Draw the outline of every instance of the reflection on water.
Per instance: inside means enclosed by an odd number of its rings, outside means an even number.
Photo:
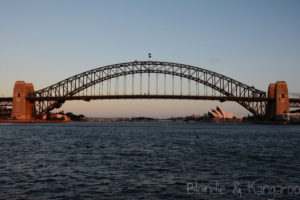
[[[0,124],[0,199],[240,199],[240,194],[245,199],[265,199],[269,198],[278,199],[300,199],[300,126],[279,126],[242,124],[180,123],[68,123],[64,124]],[[258,193],[260,186],[269,186],[269,192]],[[283,190],[273,197],[272,186],[278,186],[276,191]],[[293,192],[284,191],[284,186],[292,188]]]

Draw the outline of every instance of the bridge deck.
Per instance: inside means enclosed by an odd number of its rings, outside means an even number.
[[[12,102],[13,101],[13,97],[0,97],[0,102],[4,102],[4,101],[8,102],[11,101]]]
[[[270,99],[266,98],[262,98],[258,97],[258,98],[241,97],[237,97],[215,96],[200,96],[178,95],[149,95],[146,94],[142,95],[113,95],[91,96],[80,96],[58,97],[27,97],[28,100],[33,101],[43,101],[48,100],[48,101],[52,100],[56,101],[77,100],[83,100],[87,101],[101,99],[105,100],[106,99],[169,99],[198,100],[217,100],[222,102],[225,101],[235,101],[240,100],[252,102],[254,101],[256,102],[261,101],[267,101]],[[290,107],[300,107],[300,98],[291,98],[289,99],[290,103]],[[13,101],[13,97],[0,97],[0,102],[11,102]]]
[[[294,103],[300,103],[300,98],[290,98],[289,100],[291,104],[291,102]]]
[[[238,101],[240,100],[252,102],[256,102],[261,101],[261,102],[269,100],[267,99],[269,98],[253,97],[237,97],[217,96],[213,96],[183,95],[151,95],[146,94],[142,95],[112,95],[90,96],[76,96],[54,97],[27,97],[28,100],[35,101],[51,101],[55,100],[55,101],[76,100],[83,100],[87,101],[101,99],[170,99],[199,100],[209,100],[230,101]]]

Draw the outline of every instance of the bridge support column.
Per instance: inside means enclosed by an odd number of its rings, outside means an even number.
[[[12,117],[13,119],[22,120],[31,120],[34,112],[34,103],[32,103],[26,99],[27,94],[35,91],[32,83],[26,83],[23,81],[17,81],[15,84],[14,88],[13,99]]]
[[[276,83],[272,83],[269,85],[268,94],[268,98],[272,99],[267,102],[266,114],[268,119],[270,120],[274,120],[282,117],[284,113],[289,113],[289,102],[288,89],[287,85],[285,81],[277,81]]]

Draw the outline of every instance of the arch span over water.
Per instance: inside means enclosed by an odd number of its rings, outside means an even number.
[[[264,115],[265,109],[265,102],[261,101],[247,101],[247,98],[266,98],[266,92],[257,89],[253,87],[218,73],[198,67],[184,64],[159,61],[136,61],[132,62],[127,62],[105,66],[94,69],[75,75],[50,86],[29,94],[27,98],[35,101],[36,116],[41,116],[52,110],[61,106],[65,101],[77,95],[82,91],[95,85],[102,82],[119,77],[126,76],[132,74],[141,74],[146,73],[150,74],[154,73],[159,74],[166,74],[191,80],[204,85],[219,93],[221,96],[228,97],[228,100],[235,101],[241,105],[256,116],[260,116]],[[128,98],[128,95],[123,95],[124,98]],[[164,95],[160,95],[160,98],[164,98]],[[123,98],[120,94],[118,98]],[[143,96],[147,99],[147,94]],[[177,99],[181,99],[179,95]]]

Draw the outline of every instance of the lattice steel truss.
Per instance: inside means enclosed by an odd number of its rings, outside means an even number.
[[[0,106],[1,108],[8,107],[12,107],[12,101],[14,99],[9,97],[5,98],[6,97],[2,98],[1,96],[0,101]]]
[[[257,116],[264,116],[266,101],[261,99],[266,98],[266,92],[256,89],[252,86],[249,86],[238,81],[215,72],[198,67],[182,64],[168,62],[154,61],[135,61],[133,62],[128,62],[101,67],[78,74],[43,89],[34,92],[28,95],[28,99],[29,99],[35,102],[36,112],[36,116],[40,117],[50,111],[61,106],[68,98],[76,96],[82,91],[99,83],[115,78],[132,74],[154,73],[159,74],[166,74],[181,77],[204,85],[211,88],[214,90],[219,92],[220,96],[229,97],[233,97],[234,100],[252,113]],[[256,101],[247,101],[247,98],[253,98],[259,99]],[[148,94],[143,97],[147,98],[147,96],[152,94]],[[127,95],[123,95],[125,99]]]
[[[290,98],[289,101],[291,109],[292,108],[300,108],[300,99],[294,98]]]
[[[0,101],[0,117],[3,117],[4,115],[6,116],[10,116],[12,112],[12,98],[8,97],[9,98],[2,98],[1,96]]]

